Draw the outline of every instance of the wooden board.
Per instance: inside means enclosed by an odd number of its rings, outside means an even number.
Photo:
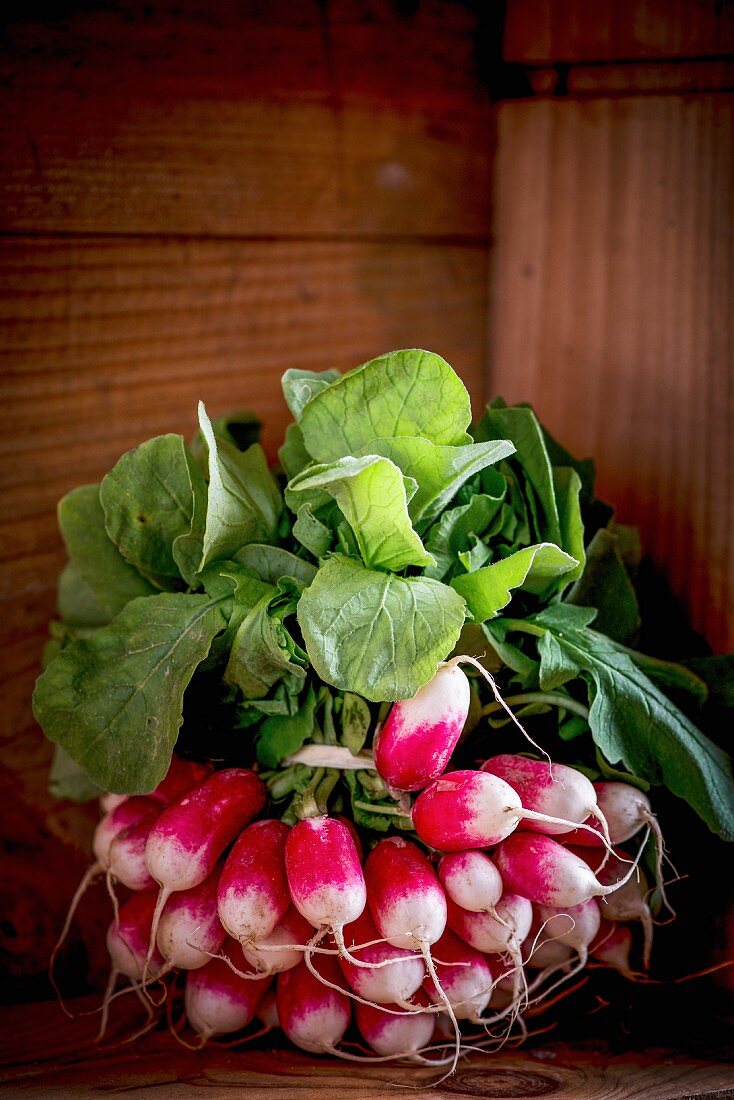
[[[0,73],[0,227],[17,232],[169,233],[239,236],[405,236],[474,237],[487,235],[490,149],[488,103],[477,81],[474,42],[478,20],[465,5],[425,4],[408,18],[380,0],[358,5],[339,0],[325,9],[314,0],[301,4],[222,3],[213,8],[186,0],[173,10],[161,3],[132,2],[103,11],[90,4],[54,21],[10,21]]]
[[[164,1100],[193,1100],[205,1090],[210,1100],[224,1100],[237,1092],[253,1100],[305,1100],[316,1092],[326,1100],[381,1100],[407,1086],[411,1096],[434,1100],[462,1097],[524,1098],[551,1097],[555,1100],[677,1100],[696,1097],[724,1097],[734,1094],[734,1068],[666,1050],[611,1052],[598,1044],[578,1051],[556,1042],[523,1053],[505,1052],[492,1056],[477,1055],[462,1061],[456,1075],[437,1087],[429,1087],[437,1075],[434,1070],[392,1065],[355,1065],[281,1049],[186,1051],[165,1033],[152,1034],[134,1044],[106,1052],[96,1051],[90,1043],[93,1027],[88,1020],[68,1021],[54,1004],[12,1009],[0,1013],[4,1069],[0,1067],[0,1087],[5,1098],[75,1098],[102,1093],[109,1097],[148,1097]]]
[[[556,99],[507,103],[500,107],[494,212],[496,246],[492,253],[490,279],[490,388],[511,400],[531,400],[553,432],[575,452],[597,458],[601,493],[619,506],[619,520],[640,524],[646,546],[667,574],[695,624],[718,651],[734,649],[734,458],[731,429],[734,413],[732,222],[734,97],[722,94],[693,97],[636,97],[582,102]]]
[[[595,0],[592,6],[587,0],[508,0],[503,50],[505,59],[530,63],[544,62],[613,61],[625,59],[688,58],[725,54],[734,50],[734,9],[730,3],[713,0]]]

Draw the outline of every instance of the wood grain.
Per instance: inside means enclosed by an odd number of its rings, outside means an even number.
[[[212,7],[185,0],[173,10],[163,3],[129,2],[111,10],[77,9],[55,22],[12,20],[7,30],[0,85],[0,227],[20,232],[167,233],[238,236],[487,236],[490,152],[488,103],[478,81],[473,45],[479,19],[464,5],[424,4],[408,19],[380,0],[359,4],[338,0],[326,9],[313,0],[298,5],[225,2]]]
[[[592,8],[582,0],[510,0],[507,7],[503,53],[508,60],[532,63],[544,62],[615,61],[625,59],[658,58],[691,58],[730,53],[734,48],[734,6],[711,0],[595,0]]]
[[[734,649],[734,511],[732,425],[734,413],[732,222],[734,96],[714,95],[692,99],[651,97],[581,102],[553,100],[502,104],[499,115],[499,145],[495,192],[495,233],[490,279],[490,387],[510,400],[531,400],[550,427],[572,450],[597,458],[601,492],[618,506],[620,520],[640,524],[646,547],[666,571],[695,624],[718,650]]]
[[[462,1062],[456,1075],[437,1087],[429,1087],[438,1074],[430,1069],[390,1065],[348,1065],[334,1059],[318,1058],[268,1045],[259,1049],[225,1050],[212,1047],[195,1053],[183,1049],[164,1033],[152,1034],[130,1046],[104,1052],[92,1047],[93,1024],[88,1019],[66,1020],[55,1005],[48,1004],[0,1012],[0,1056],[6,1068],[0,1070],[0,1087],[6,1097],[79,1097],[103,1092],[107,1097],[144,1096],[183,1100],[200,1096],[203,1089],[211,1100],[223,1100],[238,1092],[254,1100],[294,1100],[318,1094],[328,1100],[382,1100],[399,1086],[409,1087],[412,1096],[442,1100],[458,1097],[526,1098],[551,1097],[555,1100],[673,1100],[696,1097],[729,1096],[734,1088],[734,1068],[688,1057],[666,1050],[612,1054],[600,1045],[576,1051],[556,1042],[521,1053],[503,1052],[493,1056],[475,1055]],[[124,1039],[124,1030],[112,1038]]]

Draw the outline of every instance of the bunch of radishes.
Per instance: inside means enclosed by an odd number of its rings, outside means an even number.
[[[460,1048],[459,1021],[474,1029],[471,1045],[499,1045],[516,1026],[523,1032],[522,1014],[584,968],[589,957],[631,975],[629,922],[641,920],[644,930],[643,962],[648,963],[652,922],[646,883],[637,866],[642,849],[630,855],[615,848],[642,830],[659,832],[645,795],[623,783],[592,783],[574,768],[518,755],[493,756],[475,770],[446,771],[467,719],[471,691],[459,659],[445,664],[413,699],[395,703],[374,744],[374,762],[383,780],[397,792],[419,792],[411,808],[416,841],[400,835],[379,839],[364,858],[355,826],[342,817],[317,816],[289,825],[274,819],[254,820],[266,806],[267,789],[254,771],[234,767],[221,771],[175,758],[164,781],[148,796],[103,795],[104,815],[94,835],[95,860],[80,889],[104,871],[116,909],[106,939],[113,966],[104,1011],[122,974],[146,1004],[162,1001],[154,987],[174,974],[164,995],[170,1005],[182,981],[185,1016],[202,1044],[214,1036],[241,1032],[257,1017],[266,1029],[278,1024],[293,1043],[304,1050],[353,1057],[342,1045],[354,1004],[357,1029],[376,1057],[428,1058],[439,1064],[450,1044],[447,1018],[454,1026],[453,1062]],[[118,907],[117,889],[121,884],[133,893]]]

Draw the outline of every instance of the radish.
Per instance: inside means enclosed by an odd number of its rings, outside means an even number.
[[[94,860],[83,876],[72,898],[58,939],[52,952],[49,963],[49,976],[58,996],[62,1009],[66,1012],[61,996],[54,979],[54,969],[55,961],[67,935],[77,908],[86,891],[97,876],[109,868],[110,849],[114,838],[126,828],[153,812],[160,813],[160,805],[148,796],[130,796],[117,801],[104,815],[96,826],[92,843]]]
[[[106,942],[111,961],[110,975],[102,1004],[102,1012],[98,1040],[103,1036],[107,1025],[109,1006],[118,977],[121,973],[133,983],[133,988],[140,997],[139,984],[143,977],[146,967],[151,968],[153,978],[161,976],[165,968],[163,959],[156,949],[146,963],[157,891],[153,888],[134,893],[121,908],[116,919],[111,922],[107,931]],[[146,1003],[148,1022],[152,1021],[152,1011]]]
[[[257,1010],[257,1017],[262,1022],[265,1033],[278,1029],[280,1025],[278,1015],[276,993],[274,988],[271,985],[266,992]]]
[[[494,858],[506,887],[538,904],[561,908],[580,904],[595,896],[603,896],[612,892],[636,871],[635,862],[628,870],[625,878],[615,885],[605,886],[601,884],[584,860],[555,840],[543,834],[518,832],[504,840],[495,851]]]
[[[366,903],[366,884],[356,847],[348,827],[328,815],[298,821],[289,832],[285,846],[285,864],[288,884],[293,903],[300,913],[316,928],[333,934],[340,952],[348,954],[344,945],[343,928],[361,915]],[[366,965],[353,958],[349,956],[354,965]]]
[[[370,1047],[379,1055],[397,1057],[403,1055],[407,1056],[422,1049],[430,1043],[434,1029],[434,1015],[430,1013],[421,1013],[417,1012],[398,1014],[385,1012],[378,1006],[372,1006],[358,1003],[355,1010],[356,1022],[361,1034]],[[394,1011],[398,1005],[385,1005]]]
[[[350,1020],[350,1004],[347,996],[325,985],[310,972],[307,965],[303,962],[296,967],[280,974],[277,979],[276,997],[278,1017],[282,1028],[289,1040],[302,1049],[312,1053],[330,1052],[334,1053],[346,1030]],[[335,959],[330,956],[319,956],[318,968],[330,983],[338,986],[341,975]]]
[[[261,941],[271,933],[284,915],[291,902],[285,868],[285,848],[289,827],[280,820],[262,820],[249,825],[240,835],[230,851],[221,873],[218,890],[218,908],[220,921],[227,932],[244,946]]]
[[[103,813],[107,813],[128,799],[129,795],[110,792],[103,792],[99,797],[99,804]]]
[[[444,852],[487,847],[500,843],[516,829],[521,821],[529,820],[570,824],[564,821],[522,807],[521,798],[510,785],[501,778],[485,771],[473,770],[460,770],[446,773],[423,790],[416,800],[412,812],[413,824],[421,840],[428,846]]]
[[[200,884],[212,871],[222,853],[235,837],[264,806],[267,791],[259,777],[249,770],[233,768],[214,773],[201,784],[164,809],[149,836],[146,847],[146,860],[149,871],[160,887],[158,902],[152,926],[150,949],[152,954],[159,919],[164,906],[171,893],[190,889]]]
[[[249,944],[243,947],[243,953],[248,962],[258,973],[275,974],[293,968],[303,960],[303,954],[314,933],[314,927],[291,905],[273,931],[256,944]]]
[[[646,899],[649,894],[649,886],[643,873],[638,867],[636,876],[629,878],[612,893],[605,897],[602,904],[603,914],[606,919],[615,922],[639,921],[642,925],[644,938],[643,953],[643,964],[645,970],[649,969],[654,927],[652,913]],[[605,886],[617,884],[624,878],[631,857],[621,851],[608,859],[604,866],[595,871],[596,877]],[[592,868],[599,858],[593,852],[583,848],[577,848],[574,852]]]
[[[459,906],[465,909],[476,912],[492,912],[503,893],[503,884],[499,872],[488,856],[476,850],[449,853],[442,856],[438,866],[439,877],[447,896]]]
[[[645,794],[637,788],[625,783],[604,781],[593,784],[598,805],[607,820],[611,843],[615,845],[623,843],[630,839],[646,825],[653,827],[657,825],[657,820],[651,809],[650,801]],[[582,846],[600,846],[600,840],[588,831],[573,836],[572,844]]]
[[[217,897],[218,875],[216,870],[200,884],[188,890],[172,894],[163,908],[156,933],[156,943],[169,968],[193,970],[208,964],[211,957],[220,951],[225,938],[225,931],[219,919],[217,909]]]
[[[582,966],[586,964],[589,948],[598,933],[601,921],[601,913],[599,903],[592,898],[578,905],[566,907],[561,909],[543,905],[539,905],[536,910],[539,921],[544,925],[543,936],[546,940],[552,939],[557,943],[577,953]]]
[[[469,681],[457,664],[449,663],[440,667],[432,679],[417,691],[414,697],[394,704],[375,741],[374,754],[378,773],[389,786],[404,791],[419,791],[443,773],[459,740],[469,711],[470,699]]]
[[[360,864],[363,859],[363,846],[356,827],[354,823],[347,816],[340,814],[334,814],[334,818],[346,826],[349,831],[356,848]]]
[[[551,768],[544,762],[512,754],[503,754],[489,759],[482,766],[482,771],[498,776],[511,786],[519,794],[523,808],[564,821],[527,818],[523,826],[525,830],[557,835],[569,832],[582,823],[594,812],[601,823],[602,834],[606,828],[606,822],[598,806],[595,788],[589,779],[574,768],[561,764],[553,764]],[[594,840],[603,844],[603,839],[594,836]]]
[[[408,1001],[421,986],[424,975],[424,967],[420,958],[385,942],[376,942],[379,938],[379,932],[369,912],[366,908],[358,919],[345,927],[344,937],[352,955],[358,950],[358,957],[362,962],[379,964],[388,959],[395,960],[393,964],[370,969],[354,966],[346,957],[339,960],[342,972],[351,988],[363,999],[380,1004]],[[365,947],[358,947],[363,944],[371,944]]]
[[[457,1018],[477,1022],[489,1002],[493,986],[492,972],[484,955],[461,940],[447,928],[435,945],[436,969],[443,991],[451,1003]],[[432,977],[428,976],[424,980],[423,987],[433,1005],[438,997],[442,1009],[444,1003]]]
[[[442,935],[446,927],[447,905],[446,896],[434,870],[422,852],[413,844],[400,837],[392,837],[380,840],[365,861],[365,879],[367,884],[369,908],[378,931],[393,947],[420,952],[455,1028],[455,1052],[451,1073],[457,1064],[460,1048],[460,1034],[457,1020],[449,999],[442,990],[430,949]]]
[[[160,804],[156,809],[122,830],[114,837],[109,849],[107,876],[108,889],[111,889],[111,883],[114,878],[128,888],[135,891],[150,888],[156,884],[148,870],[145,858],[145,852],[148,837],[161,812]]]
[[[467,911],[451,901],[448,902],[448,924],[450,929],[474,948],[483,953],[509,953],[521,966],[520,949],[531,929],[533,914],[531,903],[525,898],[506,890],[496,907],[495,913]]]
[[[242,980],[222,959],[212,959],[204,966],[189,972],[186,979],[184,999],[186,1015],[191,1025],[200,1037],[202,1047],[212,1036],[241,1031],[253,1020],[270,983],[270,978],[255,980]],[[237,942],[230,939],[224,944],[227,950],[235,954],[238,962],[246,972],[247,966]]]
[[[590,947],[590,955],[606,966],[615,969],[631,981],[641,976],[630,967],[630,958],[632,950],[632,935],[628,926],[623,924],[616,924],[602,919],[599,932]]]
[[[167,773],[149,796],[167,805],[178,800],[186,793],[202,783],[212,774],[213,766],[209,763],[205,763],[184,759],[174,755],[171,760]]]

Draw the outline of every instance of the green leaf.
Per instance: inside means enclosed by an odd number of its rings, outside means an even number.
[[[441,357],[431,352],[411,349],[387,353],[344,375],[312,398],[302,410],[301,425],[307,451],[319,462],[326,463],[354,454],[375,438],[399,436],[421,436],[438,445],[458,445],[472,442],[466,433],[471,417],[469,396],[461,380]]]
[[[100,499],[105,515],[106,531],[125,558],[159,588],[175,588],[180,577],[180,570],[173,553],[174,542],[180,536],[187,536],[191,533],[194,508],[189,456],[182,435],[169,434],[153,438],[122,456],[100,484]]]
[[[60,614],[69,621],[99,624],[114,617],[131,599],[151,594],[156,590],[123,557],[105,529],[105,517],[100,498],[100,485],[94,484],[77,487],[65,495],[58,504],[58,522],[71,562],[60,582]]]
[[[664,786],[688,802],[712,830],[726,839],[734,839],[734,782],[729,758],[696,728],[614,642],[587,626],[573,627],[566,622],[559,630],[556,619],[547,614],[552,608],[531,617],[531,625],[547,628],[537,643],[541,661],[541,688],[548,690],[580,673],[589,682],[591,706],[589,720],[594,741],[611,765],[621,764],[635,775],[651,784]]]
[[[274,585],[283,577],[290,577],[306,585],[310,584],[317,572],[317,567],[312,563],[291,553],[283,548],[269,545],[253,543],[238,551],[234,560],[242,565],[255,571],[262,580]]]
[[[692,697],[700,707],[707,702],[708,695],[708,687],[704,680],[689,667],[683,664],[652,657],[629,648],[623,647],[624,651],[638,668],[650,679],[668,691],[683,693]]]
[[[340,717],[341,731],[341,741],[350,751],[353,755],[357,755],[364,746],[371,724],[371,714],[368,704],[361,697],[350,692],[344,694]]]
[[[286,429],[284,442],[278,450],[278,459],[288,479],[294,478],[311,463],[312,459],[305,447],[302,431],[297,424],[290,424]]]
[[[532,410],[523,406],[500,408],[489,406],[475,432],[476,441],[495,440],[511,440],[517,451],[516,460],[521,466],[534,492],[538,505],[542,512],[542,521],[537,528],[537,535],[545,541],[560,544],[561,540],[560,522],[555,494],[552,469],[542,430]]]
[[[564,575],[563,587],[577,579],[583,573],[585,561],[584,530],[580,503],[581,481],[576,471],[569,467],[557,467],[552,470],[554,491],[558,510],[561,533],[560,547],[578,562],[576,567]]]
[[[403,578],[367,569],[356,560],[334,554],[321,568],[312,584],[303,594],[298,605],[298,618],[311,662],[320,678],[339,689],[355,692],[371,701],[393,700],[412,697],[434,674],[439,664],[453,648],[464,621],[464,601],[451,588],[431,579],[419,577]]]
[[[232,445],[241,451],[245,451],[254,443],[259,442],[262,424],[256,414],[249,410],[237,410],[214,419],[211,423],[213,432],[216,438]],[[198,428],[188,446],[199,469],[206,472],[208,466],[208,450],[201,430]]]
[[[254,444],[245,452],[240,452],[230,445],[216,440],[204,406],[200,401],[199,408],[200,426],[208,447],[209,455],[209,485],[207,511],[201,567],[215,559],[230,558],[246,544],[273,541],[282,507],[282,501],[276,484],[268,468],[264,453],[259,444]]]
[[[618,642],[629,643],[636,637],[640,626],[640,616],[636,594],[619,552],[618,540],[614,532],[601,527],[593,537],[588,548],[584,572],[566,596],[569,603],[595,607],[598,612],[596,621],[597,629]]]
[[[333,534],[329,527],[322,523],[313,513],[310,504],[304,504],[298,510],[296,520],[293,527],[293,535],[315,558],[319,559],[325,556],[330,548],[333,540]]]
[[[441,581],[456,570],[459,554],[470,549],[473,537],[480,537],[497,514],[502,504],[502,496],[495,497],[485,494],[480,494],[473,497],[470,502],[444,511],[430,529],[426,543],[426,548],[434,557],[436,564],[426,569],[426,575]]]
[[[213,641],[209,654],[202,667],[208,668],[218,664],[229,655],[238,631],[245,618],[262,599],[274,597],[276,590],[274,586],[253,575],[250,570],[234,561],[215,562],[205,568],[200,575],[205,590],[212,599],[223,599],[222,612],[227,621],[227,626]]]
[[[34,713],[49,740],[61,745],[94,782],[104,789],[122,793],[144,793],[153,789],[166,773],[182,719],[183,693],[198,665],[205,659],[214,637],[226,625],[220,603],[202,595],[164,594],[131,601],[108,626],[102,627],[90,638],[69,644],[38,678],[33,699]]]
[[[101,793],[101,789],[95,784],[63,748],[57,744],[54,748],[54,755],[50,771],[48,788],[50,794],[54,797],[80,803],[89,801],[97,797]]]
[[[398,467],[388,459],[373,455],[360,458],[347,457],[328,465],[311,466],[289,484],[287,494],[299,494],[303,492],[324,491],[334,498],[353,532],[366,567],[398,572],[411,565],[422,566],[433,563],[433,558],[426,552],[420,539],[413,529],[409,518],[403,475]]]
[[[310,686],[304,701],[295,714],[272,715],[264,721],[257,735],[256,750],[258,761],[264,768],[276,768],[288,756],[298,751],[313,734],[315,725],[316,694]]]
[[[61,619],[71,626],[99,627],[110,621],[111,616],[99,603],[93,589],[86,583],[76,562],[72,559],[64,568],[59,576],[57,598],[57,610]]]
[[[336,370],[326,370],[318,372],[295,369],[287,369],[282,377],[281,384],[285,400],[296,422],[300,421],[304,406],[314,397],[341,377],[341,373]]]
[[[460,574],[451,580],[451,586],[463,596],[474,619],[479,622],[492,618],[511,601],[513,590],[520,588],[533,594],[539,595],[546,591],[553,582],[576,567],[577,561],[552,543],[543,543],[517,551],[507,557],[469,574]]]
[[[296,644],[283,622],[295,609],[298,592],[282,580],[275,594],[266,596],[247,614],[237,632],[223,679],[240,688],[245,698],[259,698],[265,696],[273,685],[285,677],[290,690],[297,692],[305,679],[306,656]]]
[[[422,529],[441,512],[468,479],[485,468],[504,459],[514,451],[513,444],[506,440],[501,440],[463,446],[439,446],[424,438],[397,437],[372,439],[360,452],[378,454],[390,459],[407,475],[417,482],[417,491],[410,501],[409,511],[412,519]]]
[[[193,506],[191,522],[188,533],[182,534],[175,538],[172,548],[173,557],[183,578],[190,587],[198,587],[200,583],[198,576],[203,550],[203,541],[206,521],[207,501],[207,487],[200,469],[193,457],[186,450],[185,455]]]

